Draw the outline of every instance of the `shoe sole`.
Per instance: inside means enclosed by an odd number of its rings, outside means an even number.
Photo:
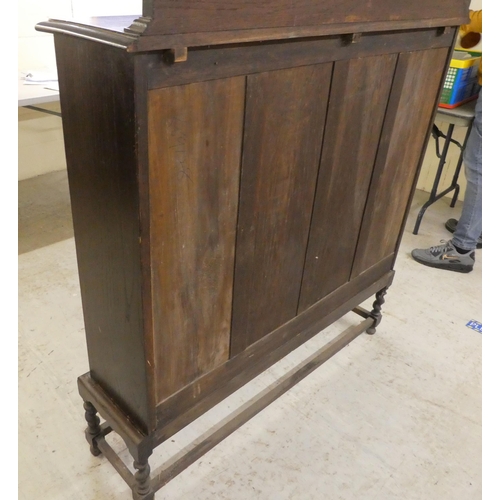
[[[456,230],[456,229],[458,222],[456,219],[450,219],[445,223],[445,227],[449,232],[453,234]],[[477,249],[482,249],[482,241],[477,243],[476,248]]]
[[[428,267],[462,273],[468,273],[473,270],[473,266],[461,264],[437,264],[422,260],[419,259],[412,256],[415,261],[419,263]]]
[[[445,226],[448,231],[452,233],[454,233],[456,229],[458,222],[456,219],[450,219],[446,221]]]

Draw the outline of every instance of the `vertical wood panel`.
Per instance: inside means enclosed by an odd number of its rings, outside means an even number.
[[[244,77],[229,79],[149,91],[150,178],[152,287],[154,324],[157,402],[159,402],[190,382],[228,359],[234,262],[234,253],[240,168],[245,82]]]
[[[349,280],[368,190],[386,109],[397,56],[393,54],[338,62],[335,65],[320,169],[300,298],[299,313]]]
[[[438,91],[449,49],[444,48],[400,54],[386,119],[384,125],[372,183],[370,188],[352,272],[351,279],[394,252],[411,190],[431,118],[434,110],[435,96]]]
[[[231,347],[231,357],[295,316],[296,312],[320,156],[332,68],[332,64],[322,64],[253,75],[248,77],[240,201],[237,240]]]

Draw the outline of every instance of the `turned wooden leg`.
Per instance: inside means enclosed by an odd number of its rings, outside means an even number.
[[[90,445],[90,450],[93,456],[97,456],[101,454],[101,452],[96,444],[95,439],[101,432],[100,420],[97,415],[97,411],[95,407],[89,401],[85,401],[83,406],[85,410],[85,418],[87,422],[87,427],[85,431],[86,438]]]
[[[375,334],[376,328],[381,322],[382,316],[381,310],[382,306],[385,302],[384,296],[386,295],[387,291],[387,287],[383,288],[383,289],[376,293],[376,299],[373,304],[373,309],[369,315],[375,320],[373,325],[368,328],[365,332],[371,335]]]
[[[136,484],[133,490],[133,500],[154,500],[154,493],[151,489],[150,478],[150,467],[147,460],[143,463],[141,463],[134,461],[133,465],[136,470],[135,477]]]

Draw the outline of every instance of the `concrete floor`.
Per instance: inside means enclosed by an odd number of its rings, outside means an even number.
[[[470,319],[481,321],[481,251],[477,252],[475,271],[466,275],[426,268],[414,262],[409,255],[412,248],[429,246],[450,237],[442,224],[448,217],[459,217],[460,207],[451,210],[442,200],[428,210],[417,237],[411,234],[415,216],[426,195],[417,191],[396,267],[396,279],[386,298],[383,321],[374,337],[363,335],[210,452],[157,493],[157,500],[203,500],[207,499],[282,500],[477,500],[481,499],[481,335],[465,326]],[[23,500],[130,500],[131,492],[106,459],[91,457],[83,433],[85,425],[81,400],[77,392],[76,378],[88,370],[66,175],[63,171],[20,182],[19,194],[19,498]],[[352,312],[157,449],[150,460],[153,472],[169,456],[349,325],[358,320]],[[127,463],[132,464],[121,440],[114,436],[110,441]]]

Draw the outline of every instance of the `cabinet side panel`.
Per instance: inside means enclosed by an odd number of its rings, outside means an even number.
[[[90,369],[92,376],[134,421],[144,428],[148,427],[147,381],[145,363],[141,293],[140,229],[139,222],[139,191],[137,174],[133,64],[132,57],[122,50],[78,38],[56,35],[55,40],[67,165]]]
[[[321,149],[332,70],[332,63],[263,73],[248,76],[246,109],[236,256],[233,312],[231,338],[231,357],[295,316],[297,307]]]
[[[395,251],[406,208],[419,162],[429,124],[434,112],[435,98],[439,89],[448,54],[448,48],[441,48],[400,54],[378,153],[372,182],[370,188],[352,272],[351,279],[358,275]]]
[[[149,91],[149,144],[150,178],[151,248],[156,397],[159,402],[228,359],[230,331],[235,239],[240,169],[242,133],[245,95],[245,77],[232,78]]]
[[[397,57],[392,54],[381,56],[340,61],[335,65],[319,176],[300,298],[299,313],[349,280],[351,269],[377,150]]]

